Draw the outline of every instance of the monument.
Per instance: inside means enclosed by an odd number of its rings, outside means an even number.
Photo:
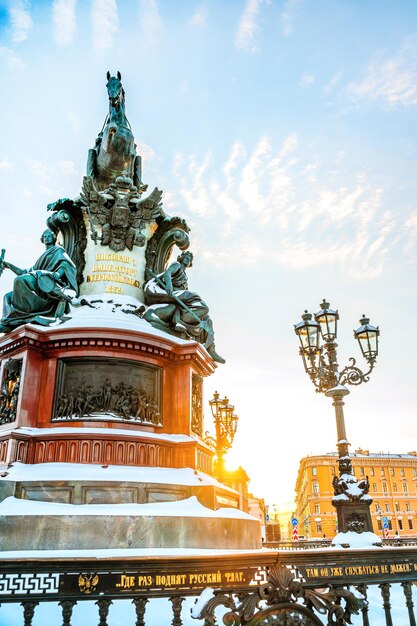
[[[142,163],[125,110],[125,96],[119,71],[116,76],[107,75],[109,110],[102,129],[88,155],[86,172],[78,197],[60,199],[48,205],[47,228],[41,237],[46,249],[32,267],[23,270],[9,260],[6,252],[1,253],[0,270],[16,274],[12,291],[5,295],[0,328],[1,389],[0,396],[0,550],[66,550],[124,548],[214,548],[240,550],[261,548],[260,523],[239,508],[239,494],[213,477],[214,450],[205,442],[202,408],[203,380],[225,361],[216,350],[209,306],[188,282],[194,255],[188,250],[190,229],[182,217],[165,214],[161,190],[155,188],[150,194],[142,180]]]

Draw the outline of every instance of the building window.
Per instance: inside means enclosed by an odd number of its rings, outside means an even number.
[[[315,476],[317,475],[317,469],[316,467],[312,467],[312,475]]]
[[[321,533],[322,531],[322,526],[321,522],[317,522],[316,525],[317,523],[317,533]]]
[[[389,530],[392,530],[392,521],[390,520],[388,520],[389,528]]]
[[[417,477],[417,468],[413,468],[413,476],[416,477]]]
[[[400,511],[400,507],[398,502],[395,503],[395,508],[396,512],[399,512]]]
[[[388,492],[388,487],[386,482],[383,482],[382,485],[383,492],[386,493]]]
[[[372,466],[370,469],[370,475],[373,476],[375,475],[375,470]]]
[[[390,474],[391,476],[395,476],[395,469],[391,467],[390,470]]]
[[[411,531],[413,528],[413,524],[412,519],[408,519],[408,526]]]
[[[400,470],[400,474],[403,478],[405,475],[405,470],[406,469],[402,468]]]
[[[388,512],[389,512],[390,509],[389,504],[390,503],[385,503],[385,511]]]
[[[382,526],[381,519],[378,519],[377,522],[378,526],[378,530],[382,531],[380,530],[382,530]]]
[[[379,510],[379,503],[375,503],[375,511],[378,512]]]
[[[408,494],[408,487],[406,482],[404,482],[403,484],[402,482],[402,487],[404,494]]]
[[[316,515],[320,514],[320,506],[319,504],[315,504],[315,513]]]
[[[363,476],[365,475],[365,471],[364,467],[360,467],[359,469],[360,471],[360,475]]]
[[[410,507],[410,503],[408,502],[406,502],[405,505],[406,512],[407,511],[409,512],[411,510]]]
[[[393,491],[396,492],[397,492],[397,484],[395,483],[393,483]]]
[[[313,489],[313,493],[316,495],[320,494],[319,493],[319,486],[317,482],[313,482],[312,487]]]
[[[381,476],[385,476],[385,469],[383,468],[381,468],[380,473],[381,471]]]
[[[398,522],[399,530],[403,530],[403,526],[402,521],[401,519],[398,519]]]
[[[376,483],[372,483],[372,488],[373,492],[377,492],[377,487]]]
[[[335,466],[334,468],[332,465],[331,470],[332,476],[335,476],[336,474]]]

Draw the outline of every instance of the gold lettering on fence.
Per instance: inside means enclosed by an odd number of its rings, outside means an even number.
[[[352,565],[333,567],[321,566],[323,567],[305,567],[305,574],[307,578],[346,577],[371,576],[377,576],[383,574],[403,574],[417,571],[417,563],[393,563],[389,564],[374,564]]]
[[[210,585],[225,585],[233,583],[242,583],[246,582],[245,571],[235,571],[221,572],[220,570],[216,572],[202,572],[142,575],[143,574],[135,574],[129,575],[121,573],[119,581],[115,583],[115,587],[121,590],[130,590],[148,588],[171,588],[192,587]]]

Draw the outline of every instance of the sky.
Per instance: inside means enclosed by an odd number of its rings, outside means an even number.
[[[417,3],[404,0],[206,0],[88,0],[0,1],[0,152],[1,218],[0,247],[6,248],[6,258],[21,267],[30,266],[43,250],[39,238],[45,224],[47,204],[60,198],[78,196],[88,154],[107,114],[106,72],[121,72],[126,95],[126,109],[143,161],[143,182],[164,189],[164,211],[184,217],[191,228],[191,249],[195,256],[188,283],[209,304],[219,353],[227,359],[205,383],[205,429],[212,427],[208,401],[216,390],[229,397],[240,419],[233,449],[228,455],[229,466],[243,465],[251,478],[251,491],[268,502],[290,507],[300,458],[335,450],[336,428],[331,400],[316,393],[302,366],[293,326],[306,308],[314,313],[324,297],[339,311],[339,364],[343,367],[351,356],[364,366],[352,332],[364,312],[381,331],[379,359],[368,383],[352,389],[345,406],[346,428],[351,447],[402,454],[416,449],[416,377],[417,331],[415,327],[417,211]],[[10,290],[13,276],[5,271],[0,280],[0,294]]]

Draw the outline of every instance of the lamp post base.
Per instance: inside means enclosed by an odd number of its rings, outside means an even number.
[[[352,532],[360,533],[365,532],[373,532],[372,521],[370,510],[371,499],[364,501],[358,500],[354,501],[346,499],[337,499],[341,496],[336,496],[332,502],[336,509],[337,513],[338,527],[339,533]]]

